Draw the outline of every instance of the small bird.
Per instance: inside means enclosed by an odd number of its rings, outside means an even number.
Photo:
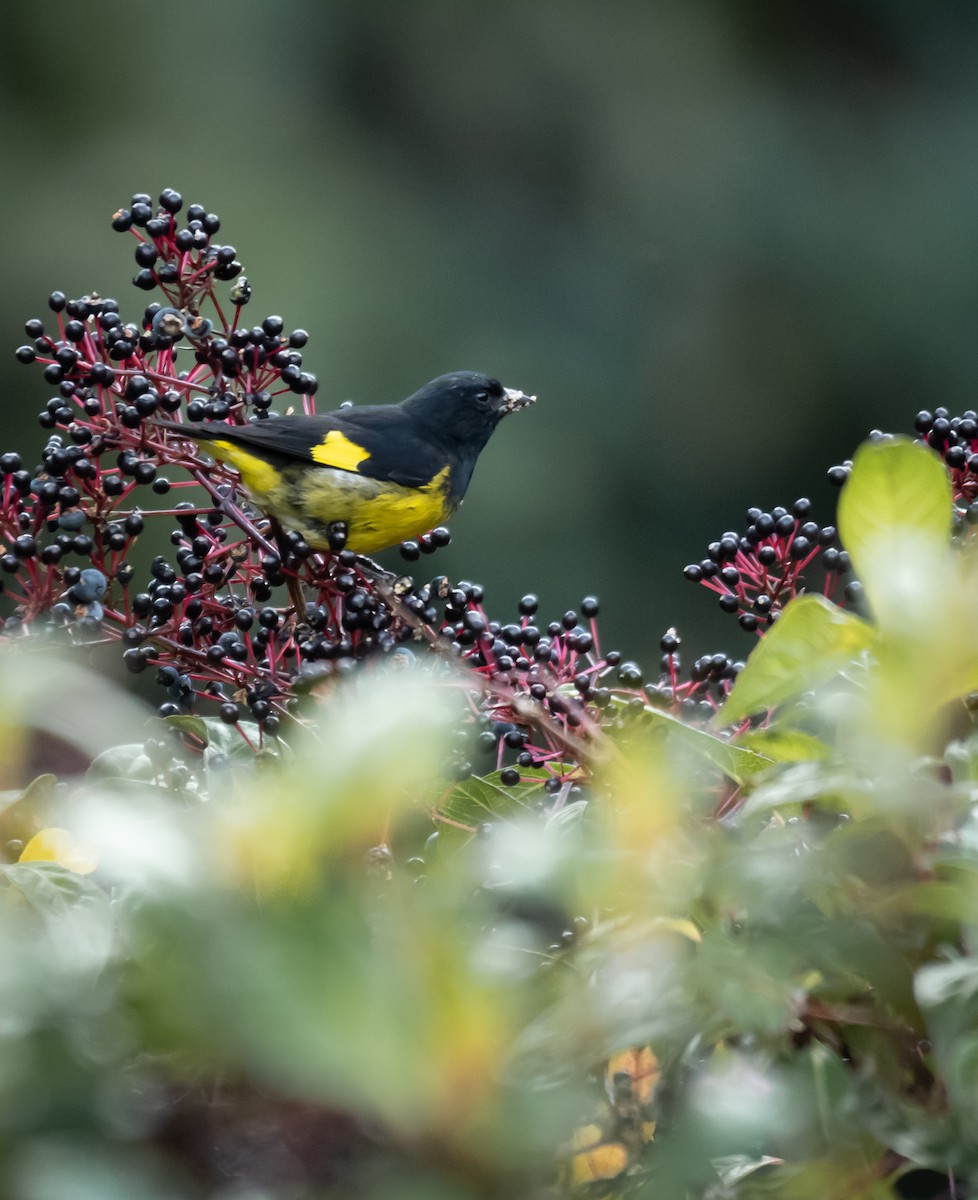
[[[535,401],[536,397],[505,387],[486,374],[457,372],[437,377],[400,404],[350,407],[319,415],[293,414],[242,425],[211,422],[189,425],[159,421],[153,424],[177,435],[207,444],[215,457],[235,468],[255,504],[285,527],[298,532],[315,549],[335,548],[337,522],[345,526],[345,547],[366,556],[422,534],[448,519],[458,509],[467,489],[478,457],[501,418]]]

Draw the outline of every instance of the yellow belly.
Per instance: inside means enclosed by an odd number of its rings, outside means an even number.
[[[448,467],[422,488],[411,488],[324,466],[296,466],[280,471],[237,445],[216,441],[209,444],[215,455],[235,468],[256,505],[288,528],[299,532],[314,549],[329,549],[327,526],[338,521],[347,525],[347,548],[368,555],[416,537],[450,517],[457,507],[448,497]]]

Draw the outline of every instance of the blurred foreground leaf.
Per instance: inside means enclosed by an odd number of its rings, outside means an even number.
[[[755,648],[715,718],[715,724],[722,726],[777,705],[834,678],[874,643],[874,630],[868,623],[819,596],[805,595],[789,603],[778,621]]]

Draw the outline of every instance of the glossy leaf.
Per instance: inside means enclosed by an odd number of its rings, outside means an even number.
[[[526,812],[535,801],[544,795],[543,785],[552,775],[543,769],[527,768],[521,770],[521,782],[515,785],[502,785],[499,770],[485,776],[472,776],[449,787],[434,806],[433,815],[444,830],[456,829],[472,834],[484,823],[512,817]]]
[[[780,618],[753,651],[715,719],[717,725],[729,724],[755,713],[774,708],[805,691],[834,678],[874,644],[874,630],[868,623],[819,596],[803,595],[788,604]]]
[[[841,538],[850,555],[856,572],[868,589],[873,602],[874,567],[879,546],[890,542],[894,535],[902,539],[912,538],[941,549],[946,548],[951,528],[952,500],[949,477],[944,462],[931,450],[903,438],[862,444],[854,457],[852,471],[840,497],[838,522]]]

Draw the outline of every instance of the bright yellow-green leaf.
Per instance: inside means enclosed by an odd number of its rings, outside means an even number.
[[[943,718],[942,706],[978,687],[978,613],[974,601],[977,580],[973,558],[951,549],[952,493],[946,466],[936,454],[922,446],[902,440],[868,444],[856,454],[852,473],[840,500],[839,527],[857,574],[863,583],[879,631],[875,651],[876,666],[868,685],[866,713],[890,747],[903,745],[912,751],[928,746]]]
[[[755,730],[738,736],[736,745],[762,755],[775,762],[789,763],[821,761],[828,758],[831,750],[824,741],[804,731],[787,728],[774,727]]]
[[[98,867],[98,857],[92,850],[81,843],[69,830],[59,827],[46,827],[29,840],[19,858],[19,862],[54,862],[77,874],[89,874]]]
[[[835,676],[872,644],[875,634],[872,626],[858,617],[840,609],[820,596],[804,594],[787,605],[781,617],[754,650],[715,719],[717,724],[724,725],[759,711],[771,708]]]
[[[838,521],[841,535],[882,633],[910,642],[930,641],[934,633],[936,610],[957,587],[956,564],[948,548],[952,514],[952,496],[948,473],[941,459],[931,449],[903,440],[864,444],[855,455],[852,472],[840,498]]]
[[[937,454],[923,446],[904,439],[865,443],[855,454],[851,475],[842,492],[838,510],[838,524],[842,540],[852,560],[856,572],[868,589],[871,585],[865,574],[877,546],[896,532],[902,539],[910,534],[940,548],[947,546],[952,521],[952,494],[947,470]]]

